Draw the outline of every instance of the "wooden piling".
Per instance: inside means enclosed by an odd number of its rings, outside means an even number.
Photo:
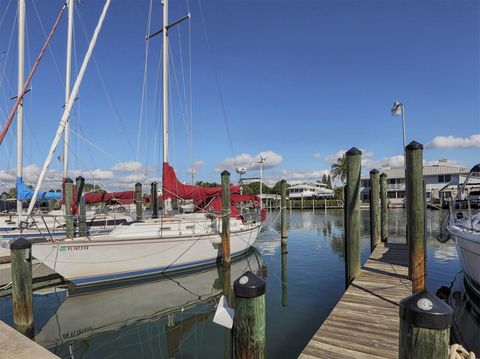
[[[347,288],[360,271],[360,185],[361,163],[361,158],[362,152],[353,146],[346,154],[347,170],[347,185],[345,201],[346,205],[345,211],[345,218],[346,222],[345,229],[345,250],[346,272],[345,274],[346,286]]]
[[[372,253],[377,245],[381,240],[381,222],[380,199],[380,192],[379,171],[373,168],[370,172],[370,227],[371,249]]]
[[[261,359],[266,357],[266,321],[265,298],[265,281],[260,277],[248,271],[234,282],[235,303],[234,332],[234,340],[235,346],[234,351],[236,359],[248,359],[252,358]]]
[[[425,226],[425,209],[423,175],[423,145],[415,141],[413,141],[406,146],[406,188],[407,208],[407,241],[409,249],[409,276],[412,281],[412,293],[416,293],[425,289],[426,257]]]
[[[287,241],[286,242],[287,236],[286,214],[286,181],[284,178],[281,182],[281,239],[282,245],[286,245]],[[291,200],[290,202],[290,211],[291,209]]]
[[[287,307],[288,305],[288,300],[287,279],[287,252],[286,245],[282,245],[281,257],[282,273],[281,271],[282,292],[282,307]]]
[[[33,311],[32,292],[32,284],[31,243],[25,239],[19,238],[10,244],[11,264],[12,288],[13,318],[14,327],[21,333],[28,337],[33,337],[34,333]]]
[[[69,178],[64,179],[64,188],[65,210],[65,214],[66,236],[68,238],[74,238],[74,223],[72,213],[72,207],[71,207],[73,199],[73,181]]]
[[[388,238],[388,208],[387,185],[387,176],[384,172],[380,176],[380,190],[381,212],[381,242],[387,242]]]
[[[135,186],[135,194],[136,214],[136,220],[141,222],[142,218],[143,205],[142,192],[142,184],[140,183],[136,183]]]
[[[152,182],[151,185],[151,195],[152,201],[151,205],[152,213],[152,218],[158,218],[158,197],[157,182]]]
[[[221,174],[222,201],[222,238],[223,260],[223,265],[230,265],[230,215],[231,210],[230,187],[230,174],[228,171],[224,170]]]
[[[83,177],[79,176],[76,179],[77,192],[78,214],[78,235],[81,237],[86,236],[88,231],[86,223],[86,207],[85,200],[83,196],[85,181]]]
[[[449,357],[448,352],[450,337],[450,329],[453,319],[453,312],[450,306],[449,306],[430,292],[424,290],[404,299],[400,303],[399,359],[446,359]]]

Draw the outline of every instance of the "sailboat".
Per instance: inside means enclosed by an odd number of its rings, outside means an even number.
[[[213,264],[222,257],[222,217],[219,213],[221,208],[221,188],[206,188],[183,184],[177,178],[168,158],[168,68],[169,55],[168,32],[170,27],[179,23],[182,19],[169,25],[168,20],[168,0],[163,0],[163,7],[163,95],[163,159],[162,190],[164,202],[172,199],[193,200],[198,213],[169,214],[164,212],[162,217],[143,221],[134,221],[120,225],[109,234],[90,237],[80,237],[34,244],[32,249],[33,256],[75,285],[86,285],[129,278],[191,269]],[[240,255],[252,247],[262,226],[262,218],[259,198],[255,196],[241,195],[239,187],[231,186],[230,229],[230,249],[232,258]],[[57,142],[68,118],[68,113],[64,112],[56,138]],[[75,85],[65,110],[71,109],[76,86]],[[36,193],[46,170],[45,165],[37,185]],[[55,140],[47,159],[52,157],[55,145]]]
[[[480,297],[480,211],[474,211],[470,202],[470,196],[466,196],[462,201],[462,193],[464,193],[469,180],[480,178],[480,164],[476,164],[470,171],[463,185],[457,193],[457,198],[450,205],[450,213],[448,226],[447,228],[449,233],[455,242],[455,244],[462,268],[466,276],[466,279],[477,292]]]

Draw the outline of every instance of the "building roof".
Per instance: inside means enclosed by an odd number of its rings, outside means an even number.
[[[464,173],[468,173],[469,169],[461,166],[441,165],[428,165],[423,167],[423,176],[440,175],[457,174]],[[405,178],[404,167],[394,167],[396,168],[385,169],[379,172],[386,174],[388,178]],[[365,175],[367,176],[362,176],[362,179],[369,179],[369,175]]]

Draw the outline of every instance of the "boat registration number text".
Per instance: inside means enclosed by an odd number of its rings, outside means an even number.
[[[60,252],[75,251],[79,251],[88,250],[89,246],[87,245],[85,246],[61,246],[60,248]]]

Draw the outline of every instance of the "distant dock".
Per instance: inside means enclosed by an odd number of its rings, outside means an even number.
[[[349,287],[328,317],[304,349],[299,358],[303,359],[322,358],[397,358],[399,341],[399,301],[411,294],[411,282],[408,278],[408,249],[405,243],[379,243],[363,267],[360,273]],[[399,241],[404,239],[392,238]]]

